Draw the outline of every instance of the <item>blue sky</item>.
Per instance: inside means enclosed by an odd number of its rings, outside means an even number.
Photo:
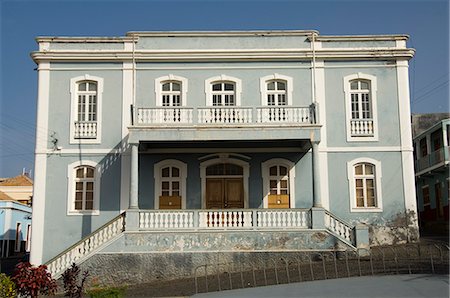
[[[22,168],[33,169],[37,87],[37,74],[29,53],[37,49],[35,36],[123,36],[128,31],[183,30],[316,29],[323,35],[370,34],[410,34],[408,46],[416,49],[416,55],[410,63],[411,104],[413,113],[449,112],[449,0],[396,0],[384,1],[378,0],[331,1],[319,0],[261,1],[253,0],[225,1],[213,0],[195,1],[185,0],[149,1],[101,0],[83,1],[49,0],[0,0],[0,66],[1,70],[0,83],[0,177],[14,176],[22,172]]]

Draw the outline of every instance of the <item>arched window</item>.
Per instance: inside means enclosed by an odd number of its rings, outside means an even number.
[[[212,104],[214,106],[235,106],[236,104],[236,97],[235,84],[232,82],[227,81],[223,81],[221,82],[214,82],[211,84]]]
[[[270,106],[282,106],[287,105],[287,85],[286,81],[282,80],[271,80],[266,83],[267,93],[267,105]]]
[[[381,171],[380,162],[368,159],[358,159],[349,163],[348,166],[351,203],[351,207],[353,211],[377,211],[381,210]]]
[[[181,88],[181,82],[177,81],[164,81],[166,82],[162,82],[161,88],[162,106],[181,106],[181,93],[182,95]]]
[[[164,160],[155,164],[154,168],[155,188],[155,209],[186,209],[186,187],[187,165],[181,161],[169,159],[171,160]]]
[[[183,77],[171,74],[155,79],[156,106],[171,107],[186,106],[187,98],[188,84],[188,80]]]
[[[241,83],[240,79],[225,75],[222,75],[214,77],[205,80],[206,106],[240,106]]]
[[[294,186],[295,170],[294,163],[287,160],[276,158],[277,159],[272,159],[262,163],[263,188],[264,192],[264,208],[295,208]]]
[[[101,109],[103,85],[103,78],[95,77],[88,75],[77,77],[71,79],[72,107],[70,133],[70,143],[100,143],[101,131]]]
[[[378,141],[377,115],[376,94],[377,85],[377,81],[375,76],[359,73],[344,77],[344,89],[346,102],[347,134],[347,141]]]
[[[81,162],[76,162],[68,166],[68,195],[69,199],[68,204],[68,214],[98,214],[99,208],[99,184],[98,184],[100,172],[96,168],[96,163],[89,161],[83,161]]]

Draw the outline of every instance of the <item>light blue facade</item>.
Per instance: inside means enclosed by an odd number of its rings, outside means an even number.
[[[39,69],[38,127],[46,127],[50,134],[40,135],[36,150],[36,175],[43,174],[35,183],[34,208],[42,208],[33,215],[34,224],[39,226],[33,238],[32,262],[46,262],[126,211],[126,230],[153,233],[152,228],[145,228],[145,216],[158,213],[160,200],[181,198],[181,210],[194,210],[193,228],[211,228],[210,215],[202,223],[202,212],[221,211],[228,217],[227,202],[235,200],[249,225],[265,224],[258,210],[270,211],[272,203],[287,199],[283,214],[298,209],[297,217],[307,214],[305,228],[337,230],[334,226],[315,228],[312,208],[351,227],[361,224],[368,226],[371,245],[411,241],[417,236],[414,193],[409,186],[413,182],[407,62],[415,52],[405,46],[407,37],[402,35],[370,36],[321,36],[315,31],[281,31],[251,32],[131,32],[124,38],[38,38],[39,50],[31,54]],[[239,167],[237,172],[212,173],[216,164]],[[373,170],[361,179],[354,172],[358,164],[370,166]],[[95,169],[93,177],[78,177],[77,170],[91,169]],[[164,83],[180,84],[180,90],[164,90]],[[359,180],[363,183],[364,198],[357,201]],[[166,167],[176,167],[180,174],[162,174]],[[82,83],[95,84],[96,90],[80,90]],[[209,209],[216,199],[223,203],[223,208]],[[132,252],[131,246],[124,244],[119,250]],[[351,82],[359,83],[360,89],[350,89]],[[93,208],[86,206],[92,193]],[[277,90],[270,89],[270,82],[278,84]],[[369,82],[369,90],[363,88],[363,82]],[[365,95],[368,99],[367,107],[363,108]],[[353,98],[360,98],[356,109]],[[86,120],[90,112],[97,116]],[[173,227],[170,233],[182,232]]]
[[[0,240],[1,257],[6,257],[23,254],[25,251],[29,251],[29,243],[31,234],[31,207],[28,206],[15,201],[0,201],[0,227],[1,231]]]

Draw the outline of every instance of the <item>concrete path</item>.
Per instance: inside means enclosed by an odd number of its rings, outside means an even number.
[[[382,276],[370,276],[316,281],[252,288],[200,294],[191,296],[197,298],[206,297],[210,298],[219,297],[256,297],[260,298],[267,297],[273,298],[280,297],[298,297],[302,298],[311,297],[343,297],[348,298],[353,297],[357,298],[368,297],[406,297],[410,298],[415,297],[433,298],[444,297],[449,298],[449,275],[423,275],[404,275]]]

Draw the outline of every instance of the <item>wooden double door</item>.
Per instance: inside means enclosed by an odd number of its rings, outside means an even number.
[[[244,208],[244,198],[243,181],[242,177],[234,178],[206,178],[206,209],[233,209]]]

